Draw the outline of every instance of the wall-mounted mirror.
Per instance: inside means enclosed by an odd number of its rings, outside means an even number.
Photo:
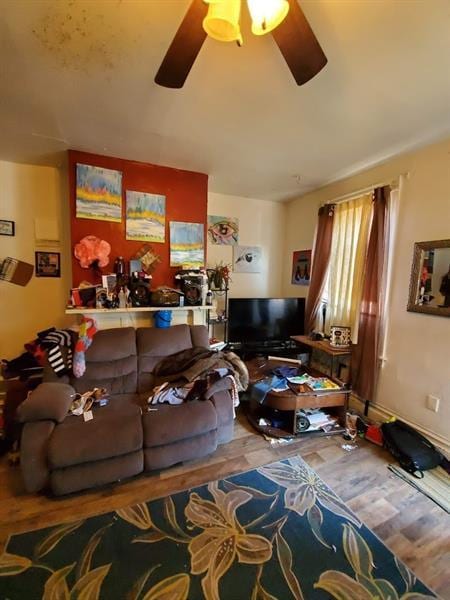
[[[435,241],[419,242],[414,245],[414,254],[411,275],[408,306],[406,310],[450,317],[450,240],[439,240]]]

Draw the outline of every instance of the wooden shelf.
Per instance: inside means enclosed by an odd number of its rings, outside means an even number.
[[[286,429],[270,426],[259,425],[259,419],[258,415],[252,412],[249,408],[247,414],[247,419],[256,430],[265,435],[276,438],[296,439],[308,437],[316,437],[336,435],[345,433],[346,429],[342,426],[334,427],[329,431],[315,430],[300,432],[291,432]]]
[[[149,312],[154,312],[163,310],[178,311],[206,311],[211,310],[211,306],[200,305],[202,306],[178,306],[168,307],[162,306],[140,307],[105,309],[98,309],[77,307],[72,309],[67,308],[64,314],[111,314],[126,313]]]
[[[330,355],[335,356],[346,355],[351,354],[352,350],[351,346],[339,348],[332,346],[328,340],[312,340],[309,336],[300,335],[298,336],[291,336],[291,339],[298,343],[301,343],[309,346],[323,351]]]

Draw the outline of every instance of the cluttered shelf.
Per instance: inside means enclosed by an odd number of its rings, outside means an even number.
[[[111,309],[105,308],[84,308],[80,307],[72,308],[68,308],[65,310],[65,314],[109,314],[124,313],[147,312],[154,312],[163,310],[178,311],[187,311],[204,310],[206,311],[211,310],[212,306],[200,305],[195,306],[172,306],[168,307],[162,306],[137,307],[115,308]]]
[[[343,434],[347,429],[338,423],[328,430],[320,427],[299,432],[293,432],[288,423],[280,423],[280,426],[274,426],[263,423],[266,419],[253,412],[247,411],[247,418],[250,424],[258,431],[269,438],[282,438],[291,439],[295,437],[307,437],[312,436],[317,437],[333,435],[339,434]]]
[[[268,360],[254,359],[246,363],[249,368],[251,386],[248,419],[257,430],[266,435],[274,437],[292,437],[296,435],[330,435],[344,432],[345,418],[350,391],[348,387],[313,370],[300,367],[298,361],[282,359],[274,359]],[[293,366],[297,361],[297,367]]]

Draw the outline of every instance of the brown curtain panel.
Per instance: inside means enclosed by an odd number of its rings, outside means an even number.
[[[387,203],[390,191],[389,187],[374,189],[374,196],[373,217],[369,236],[358,331],[358,343],[354,346],[352,356],[352,389],[364,401],[372,401],[374,397],[378,375],[378,362],[380,321],[383,292],[382,288],[387,236]]]
[[[307,334],[313,331],[317,314],[320,306],[320,301],[330,257],[334,214],[334,204],[325,205],[319,209],[318,218],[318,223],[312,261],[312,266],[309,291],[306,305],[305,316],[305,333]]]

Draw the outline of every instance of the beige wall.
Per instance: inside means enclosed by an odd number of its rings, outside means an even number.
[[[389,325],[386,349],[386,361],[381,373],[377,399],[378,406],[424,428],[449,444],[450,436],[450,318],[406,312],[413,246],[414,242],[450,238],[450,139],[412,153],[398,157],[378,167],[328,186],[289,203],[287,210],[287,224],[283,282],[285,294],[291,292],[287,267],[291,260],[291,251],[297,248],[299,239],[306,243],[312,240],[312,218],[319,204],[375,183],[390,180],[402,173],[409,172],[401,191],[398,222],[392,260],[392,285],[389,306]],[[441,399],[439,413],[434,413],[426,408],[426,394],[434,394]]]
[[[307,297],[309,286],[295,285],[291,284],[292,276],[292,266],[293,252],[301,250],[312,250],[317,219],[318,208],[321,202],[319,197],[313,193],[304,196],[298,200],[292,201],[286,205],[286,220],[285,253],[283,262],[281,267],[282,273],[282,287],[284,296],[295,297]]]
[[[282,264],[283,254],[285,219],[285,205],[274,202],[214,193],[208,193],[208,214],[213,215],[235,217],[239,218],[239,245],[262,246],[262,271],[258,273],[232,273],[232,282],[230,286],[230,297],[278,297],[281,293],[282,272],[280,268]],[[224,246],[212,244],[208,239],[207,254],[207,260],[209,267],[220,261],[227,263],[232,263],[232,246]]]
[[[68,217],[66,213],[66,182],[64,172],[51,167],[41,167],[0,161],[0,218],[15,221],[16,233],[14,237],[0,236],[0,258],[10,256],[35,264],[35,250],[51,250],[61,252],[62,262],[62,278],[37,278],[33,276],[29,284],[23,287],[0,281],[0,358],[12,359],[23,351],[23,344],[35,338],[36,332],[51,326],[60,326],[65,324],[64,309],[70,285],[70,246],[68,232]],[[59,247],[36,247],[34,221],[36,217],[54,219],[59,223],[61,242]]]

